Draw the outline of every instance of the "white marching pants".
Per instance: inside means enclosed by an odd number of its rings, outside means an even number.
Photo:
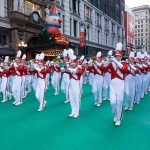
[[[32,85],[34,92],[36,90],[37,80],[37,74],[36,74],[34,75],[33,76],[32,81]]]
[[[54,71],[52,77],[51,83],[56,93],[60,92],[59,91],[59,84],[60,80],[61,74],[62,73]]]
[[[98,104],[102,103],[102,94],[103,80],[103,76],[96,74],[94,77],[93,84],[93,88],[94,98],[95,102],[100,103]]]
[[[104,74],[104,78],[103,89],[103,94],[104,98],[108,99],[109,97],[108,88],[109,90],[111,78],[111,74],[108,72]]]
[[[133,107],[135,98],[135,83],[136,79],[135,81],[135,76],[134,76],[130,74],[126,76],[125,81],[125,93],[126,97],[125,102],[125,106],[131,108]]]
[[[138,74],[136,74],[136,79],[135,77],[136,81],[136,85],[135,98],[136,103],[139,102],[140,102],[141,96],[141,91],[142,87],[141,89],[142,85],[142,75]]]
[[[24,98],[25,98],[27,93],[26,92],[26,75],[23,75],[22,78],[21,93],[21,97]]]
[[[89,73],[89,83],[92,87],[94,77],[94,73]]]
[[[22,78],[23,77],[19,76],[16,75],[13,82],[12,92],[12,96],[13,95],[16,102],[20,102],[19,101],[21,102],[22,101],[21,94],[21,88],[22,82]]]
[[[112,112],[114,113],[114,117],[118,120],[117,121],[121,120],[122,116],[123,98],[124,100],[124,80],[121,80],[117,78],[115,78],[111,80],[110,85],[110,101],[112,108]]]
[[[70,101],[69,100],[69,87],[70,81],[69,74],[64,73],[63,76],[61,84],[61,90],[65,93],[66,97],[66,100]]]
[[[37,83],[35,95],[37,100],[38,100],[40,104],[39,108],[43,108],[45,101],[44,97],[46,89],[46,82],[45,81],[46,79],[37,78]]]
[[[8,97],[7,91],[8,77],[6,77],[2,76],[1,89],[1,90],[3,94],[3,100],[6,101],[7,101],[7,95]]]
[[[146,86],[146,80],[147,82],[146,74],[142,74],[142,85],[141,94],[141,98],[145,98],[144,97]]]
[[[70,81],[69,91],[69,95],[71,107],[72,112],[71,113],[71,114],[75,114],[78,115],[80,110],[80,105],[81,95],[81,91],[80,87],[81,89],[80,82],[81,81],[72,79]]]

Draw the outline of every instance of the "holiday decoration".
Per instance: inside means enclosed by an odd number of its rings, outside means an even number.
[[[47,16],[45,20],[46,20],[47,26],[47,32],[49,32],[53,37],[57,37],[61,36],[61,32],[59,28],[61,28],[61,23],[62,21],[59,16],[58,13],[56,6],[53,6],[51,10],[49,15]]]

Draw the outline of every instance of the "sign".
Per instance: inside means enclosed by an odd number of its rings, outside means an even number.
[[[80,32],[80,38],[79,39],[80,43],[80,47],[84,47],[85,45],[85,32]]]
[[[128,12],[126,10],[125,12],[125,16],[124,14],[125,18],[125,23],[124,21],[125,25],[125,34],[127,45],[128,45],[132,44],[134,47],[135,43],[135,29],[134,20],[134,16]]]

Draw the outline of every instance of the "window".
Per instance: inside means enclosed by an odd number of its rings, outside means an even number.
[[[73,12],[76,13],[76,0],[73,0],[72,3]]]
[[[113,22],[111,27],[112,29],[112,33],[115,33],[115,24]]]
[[[8,17],[8,9],[7,4],[7,0],[4,0],[4,17]]]
[[[62,18],[63,22],[63,34],[65,30],[65,23],[64,25],[65,20],[65,16],[63,14]]]
[[[141,29],[141,32],[143,32],[143,29]]]
[[[74,36],[77,37],[77,21],[75,19],[73,23],[74,27]]]
[[[6,33],[0,32],[0,47],[6,47],[7,46],[8,48],[8,42],[9,44],[8,39],[8,34]]]
[[[85,19],[89,20],[90,18],[91,20],[91,8],[89,8],[89,7],[85,5],[84,8],[84,15]]]
[[[25,13],[26,15],[30,15],[33,11],[37,11],[41,16],[42,12],[41,14],[42,11],[42,8],[38,5],[32,3],[28,1],[25,1]]]
[[[100,32],[99,29],[97,35],[98,33],[98,43],[100,43]]]
[[[72,19],[70,17],[70,35],[72,35]]]

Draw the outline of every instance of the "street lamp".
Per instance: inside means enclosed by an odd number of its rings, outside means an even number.
[[[24,41],[21,41],[18,45],[18,47],[23,47],[23,48],[27,47],[27,44],[24,43]]]

